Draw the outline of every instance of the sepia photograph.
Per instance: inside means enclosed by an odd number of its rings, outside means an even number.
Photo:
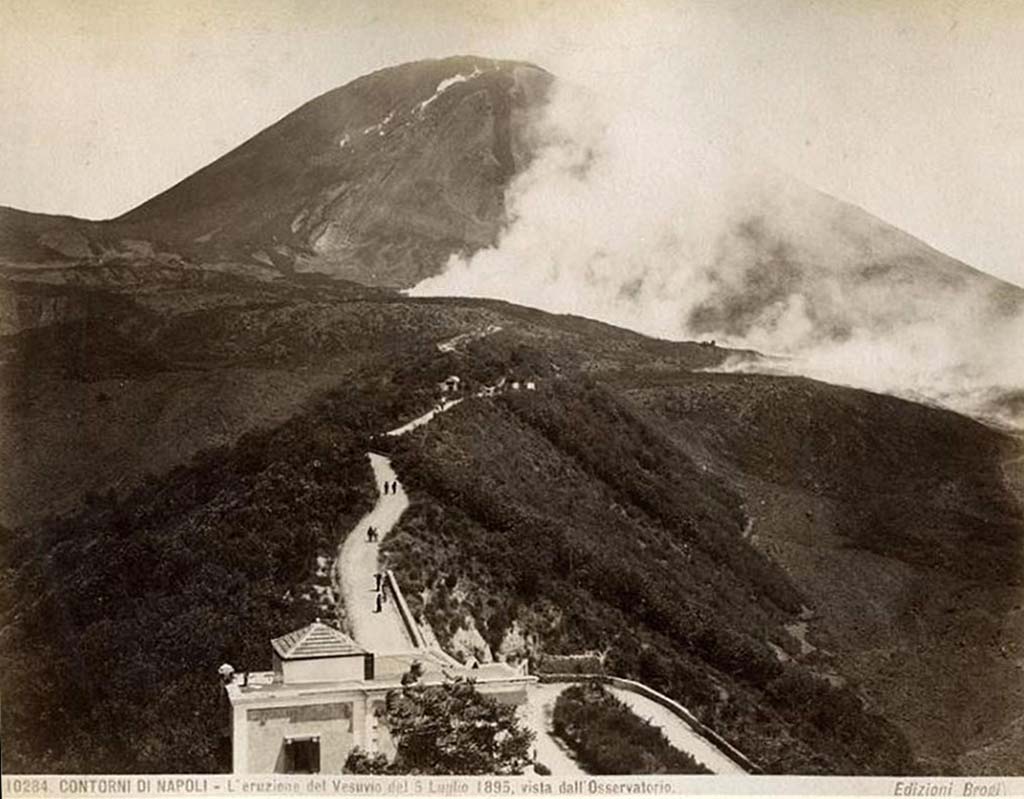
[[[1024,4],[991,0],[0,0],[0,663],[0,788],[4,797],[705,795],[1024,796]]]

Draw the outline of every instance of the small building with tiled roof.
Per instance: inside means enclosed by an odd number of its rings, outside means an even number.
[[[290,684],[373,679],[373,656],[356,644],[354,640],[341,631],[327,625],[317,619],[313,624],[272,640],[274,672],[281,682]]]
[[[227,663],[219,669],[232,707],[232,771],[237,774],[286,773],[340,773],[353,747],[393,756],[394,748],[381,716],[387,692],[403,687],[401,681],[414,662],[419,663],[424,684],[435,684],[454,676],[473,677],[479,690],[503,702],[518,704],[524,701],[527,684],[537,681],[524,670],[501,662],[470,669],[441,651],[419,645],[408,651],[374,655],[357,644],[350,636],[320,620],[271,641],[273,670],[268,672],[237,672]]]

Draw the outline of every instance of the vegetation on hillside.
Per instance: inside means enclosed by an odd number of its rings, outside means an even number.
[[[851,677],[869,690],[875,710],[904,728],[926,771],[933,773],[1005,773],[1019,768],[1022,737],[1017,724],[1022,708],[1019,673],[1011,664],[1020,639],[1016,609],[1020,607],[1024,552],[1024,508],[1008,479],[1008,467],[1020,454],[1019,441],[965,417],[907,401],[804,379],[753,375],[647,374],[603,375],[618,394],[641,406],[653,425],[735,487],[752,515],[748,539],[789,571],[813,610],[810,647],[788,648],[789,654],[828,678]]]
[[[799,612],[802,600],[782,571],[743,540],[744,515],[739,498],[723,481],[703,471],[637,413],[602,386],[575,375],[546,379],[535,392],[509,392],[493,400],[464,403],[396,444],[393,458],[414,503],[384,546],[412,604],[447,645],[464,629],[477,628],[493,652],[511,645],[507,637],[513,625],[525,635],[521,654],[605,650],[608,672],[642,680],[686,704],[768,770],[782,772],[901,773],[914,769],[910,750],[894,726],[867,711],[854,691],[815,678],[798,664],[781,662],[765,641],[787,636],[781,628]],[[813,706],[786,698],[790,683],[813,696]]]
[[[642,361],[654,357],[678,370],[725,356],[720,350],[657,342],[605,325],[484,300],[409,299],[379,290],[313,276],[297,276],[289,281],[263,282],[234,275],[137,264],[131,267],[75,268],[61,271],[62,278],[85,283],[42,287],[32,282],[0,279],[0,315],[11,335],[0,336],[0,426],[5,438],[0,453],[0,524],[34,527],[51,514],[73,512],[87,490],[103,494],[113,486],[122,496],[148,473],[162,474],[188,462],[201,449],[234,443],[245,431],[281,424],[328,387],[347,382],[372,389],[397,369],[403,373],[397,390],[379,398],[384,405],[420,410],[430,406],[435,383],[453,372],[483,379],[488,375],[467,372],[460,353],[438,353],[436,342],[499,327],[474,347],[485,356],[492,347],[502,354],[523,337],[538,344],[538,366],[607,364],[609,360]]]
[[[3,768],[15,771],[201,771],[227,768],[229,714],[212,669],[226,660],[243,669],[267,667],[269,638],[310,621],[317,556],[330,556],[343,532],[372,498],[366,449],[390,451],[413,504],[384,545],[411,604],[450,647],[478,646],[526,658],[593,651],[604,671],[638,679],[680,700],[770,772],[906,773],[916,764],[897,728],[877,714],[879,696],[903,696],[907,683],[829,680],[786,631],[809,598],[749,537],[770,510],[749,487],[772,483],[838,505],[848,548],[901,557],[924,577],[939,566],[964,579],[985,573],[1010,581],[1019,571],[1014,511],[996,485],[1002,439],[950,414],[810,381],[684,373],[721,357],[715,348],[657,343],[600,324],[482,301],[410,300],[310,281],[273,285],[204,277],[200,284],[140,288],[128,302],[96,293],[80,299],[86,317],[100,307],[104,321],[54,320],[65,326],[33,332],[33,325],[77,290],[66,286],[22,303],[24,332],[3,338],[3,425],[18,446],[4,451],[6,508],[60,508],[64,516],[0,532],[0,687],[5,701]],[[467,401],[402,440],[378,434],[425,411],[436,398],[436,382],[454,372],[473,390],[502,378],[537,379],[538,389]],[[438,352],[437,341],[502,327],[451,352]],[[225,444],[186,461],[210,439]],[[808,517],[804,526],[817,534],[823,523]],[[977,562],[962,554],[971,541]]]
[[[248,434],[235,446],[203,453],[190,465],[153,479],[119,502],[113,495],[90,497],[83,512],[33,531],[3,531],[0,594],[0,687],[4,700],[3,769],[8,772],[135,772],[222,771],[230,769],[230,712],[215,670],[225,660],[244,670],[270,668],[270,639],[308,623],[320,613],[312,589],[317,556],[333,557],[338,540],[374,500],[364,430],[391,423],[376,407],[371,393],[352,386],[339,389],[305,413],[273,431]]]

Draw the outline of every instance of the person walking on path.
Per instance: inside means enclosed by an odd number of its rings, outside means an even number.
[[[373,526],[369,526],[367,530],[367,542],[373,542],[375,537],[375,532]]]
[[[383,485],[384,491],[383,493],[386,495],[389,494],[389,489],[390,483],[386,480]]]
[[[382,613],[382,594],[377,592],[376,596],[375,613]]]
[[[376,585],[375,590],[378,594],[382,592],[382,583],[383,575],[380,573],[375,573],[374,576],[376,581]]]
[[[398,482],[396,479],[392,484],[392,494],[397,494],[398,488]]]

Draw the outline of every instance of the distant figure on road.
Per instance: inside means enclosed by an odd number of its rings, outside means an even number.
[[[375,573],[374,576],[376,581],[376,585],[375,590],[378,594],[382,592],[382,583],[383,575],[380,573]]]
[[[397,494],[398,489],[398,485],[399,485],[397,480],[395,480],[392,484],[392,494]]]
[[[385,481],[383,485],[384,489],[384,493],[386,496],[389,492],[389,486],[390,486],[389,482]]]
[[[376,596],[375,613],[382,613],[382,594],[377,592]]]
[[[370,542],[374,541],[375,536],[375,532],[373,526],[369,526],[367,530],[367,541]]]

